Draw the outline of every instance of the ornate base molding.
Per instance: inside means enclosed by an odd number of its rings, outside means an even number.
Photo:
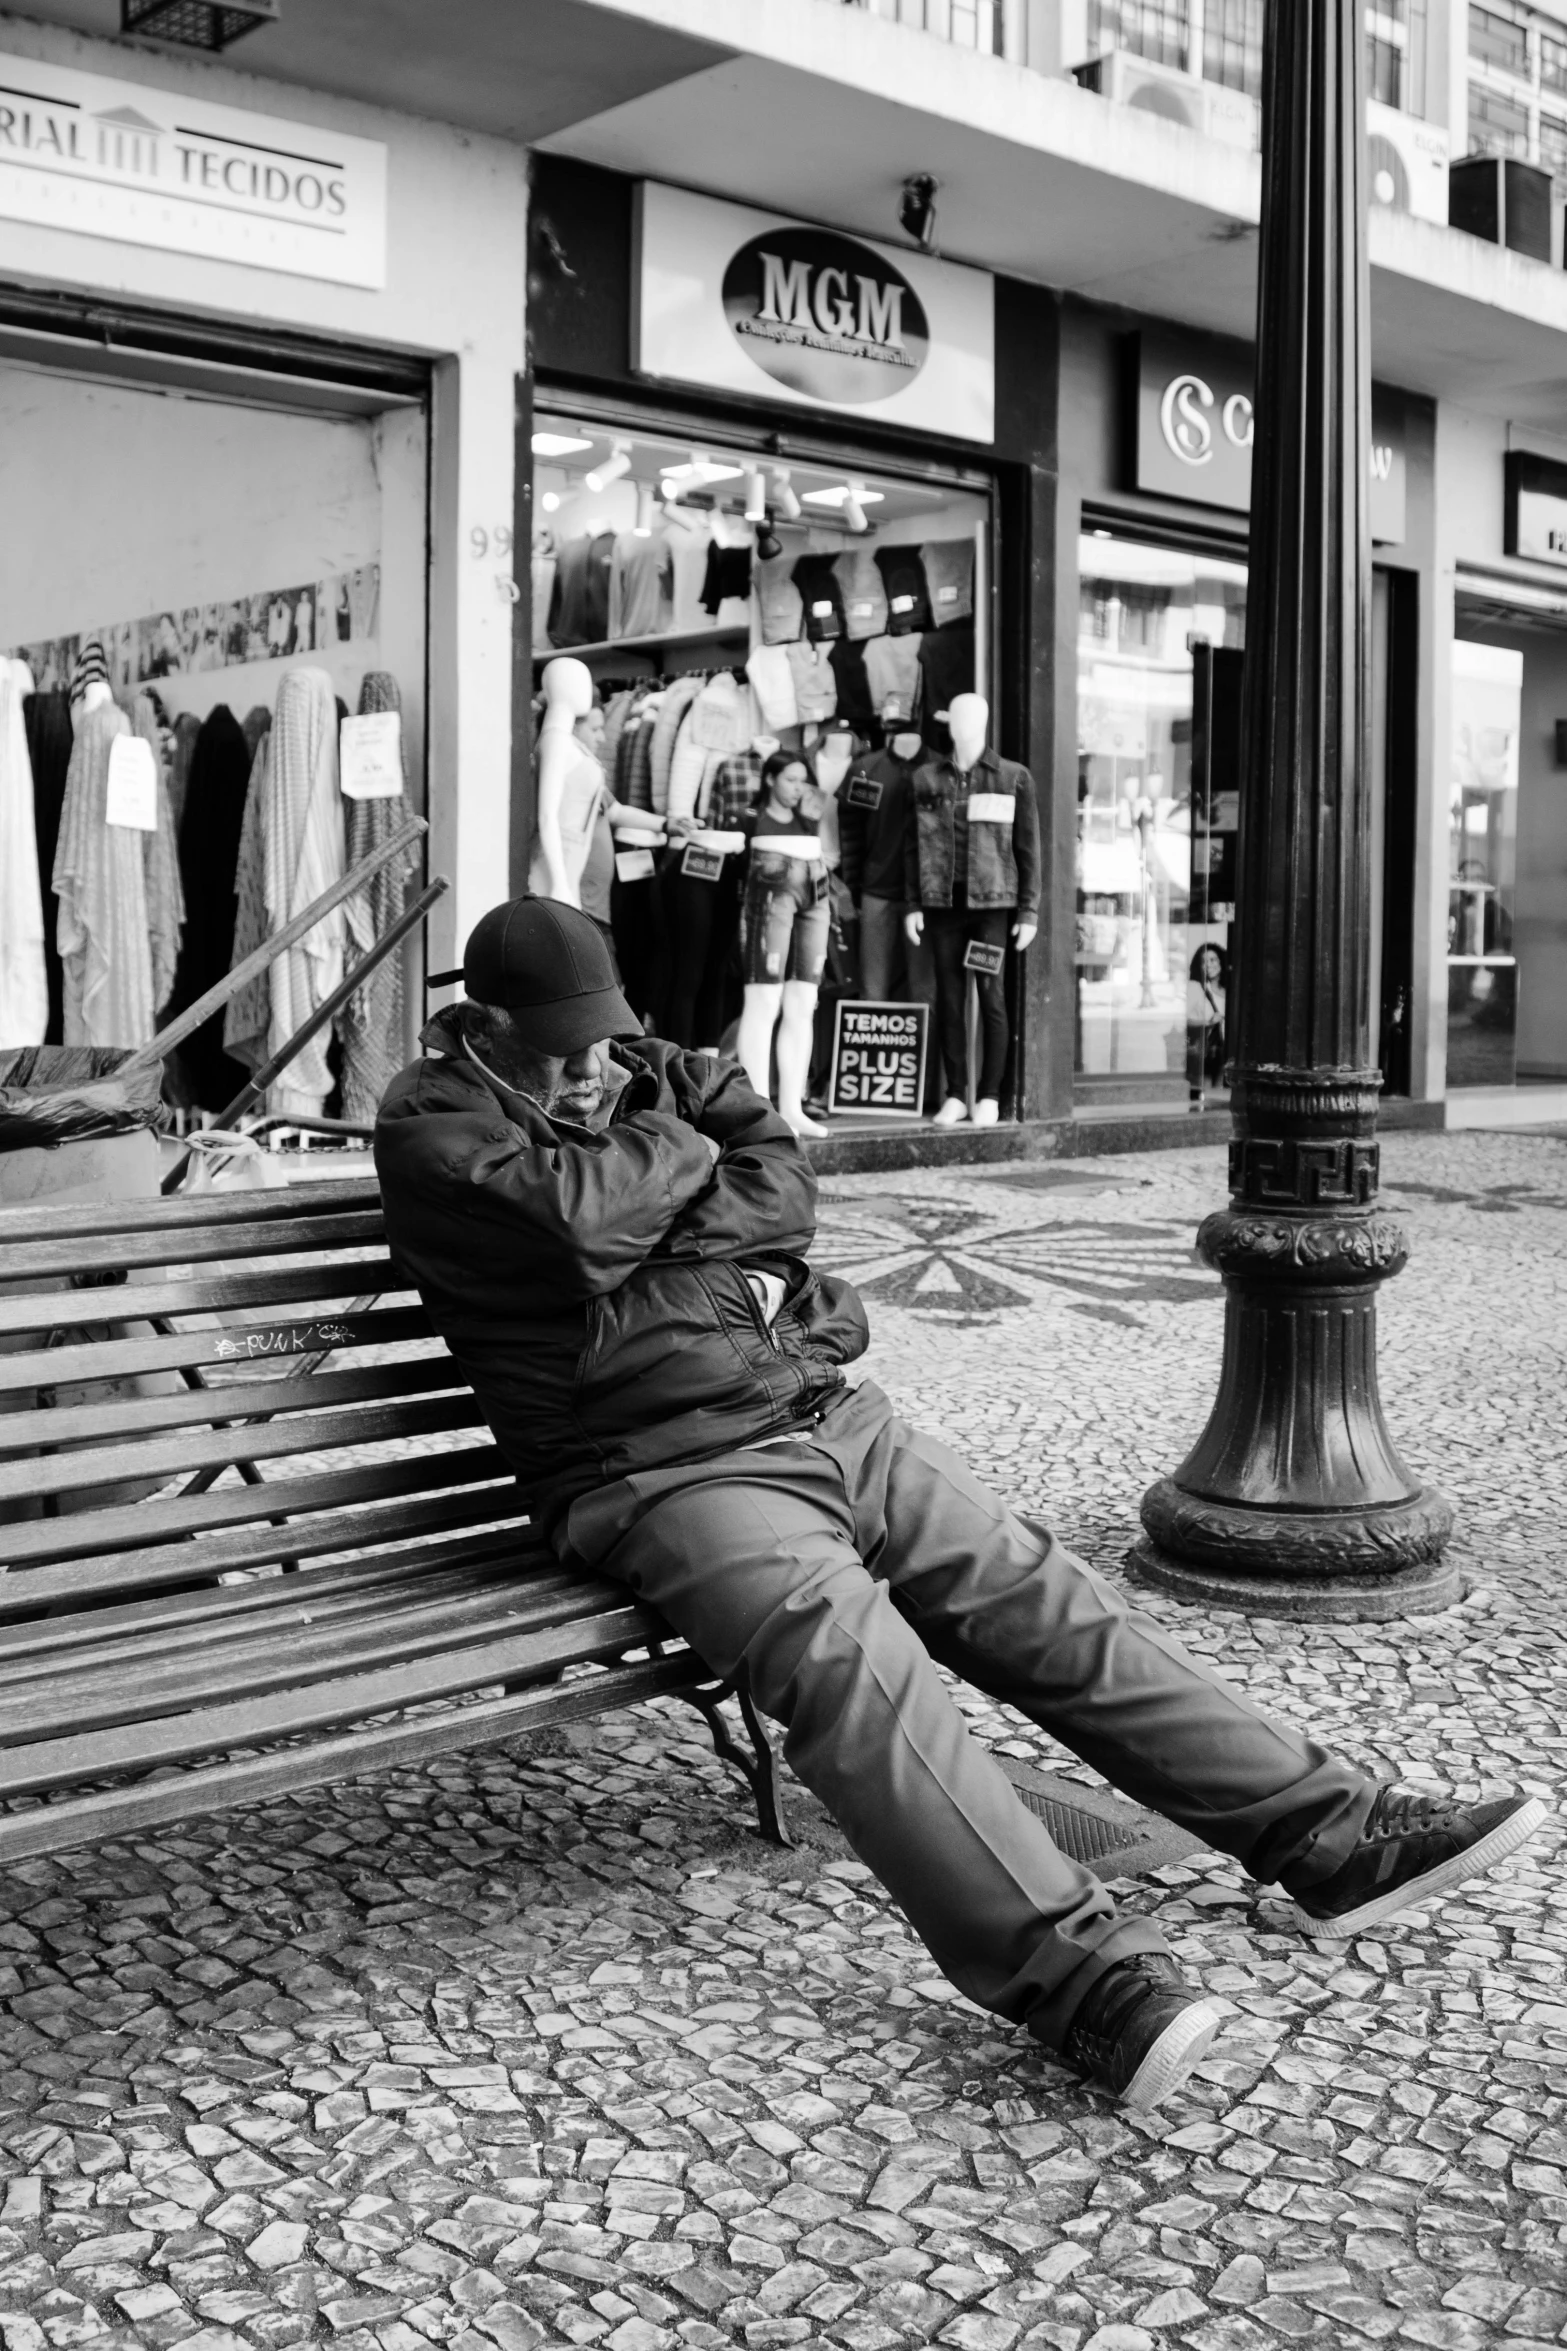
[[[1198,1574],[1215,1573],[1244,1585],[1256,1574],[1283,1583],[1376,1580],[1435,1566],[1450,1538],[1454,1522],[1453,1508],[1436,1489],[1423,1485],[1402,1501],[1340,1509],[1250,1508],[1192,1493],[1167,1477],[1157,1482],[1144,1497],[1141,1514],[1147,1536],[1162,1555]]]
[[[1238,1611],[1248,1616],[1329,1622],[1376,1621],[1438,1613],[1460,1600],[1466,1587],[1456,1565],[1437,1559],[1392,1574],[1313,1576],[1310,1580],[1225,1572],[1172,1560],[1143,1537],[1124,1556],[1132,1580],[1157,1588],[1193,1605]]]

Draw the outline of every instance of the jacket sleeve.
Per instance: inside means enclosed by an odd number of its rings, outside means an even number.
[[[469,1134],[448,1133],[437,1164],[412,1160],[400,1167],[398,1126],[378,1125],[376,1154],[395,1251],[416,1267],[431,1250],[480,1261],[487,1250],[501,1287],[521,1278],[543,1311],[572,1305],[615,1290],[642,1265],[712,1180],[712,1157],[691,1125],[669,1112],[643,1111],[596,1135],[538,1140],[516,1127],[500,1132],[486,1120],[453,1121]]]
[[[1038,798],[1032,776],[1026,768],[1018,766],[1013,770],[1015,797],[1013,847],[1018,879],[1018,916],[1037,919],[1041,894]]]
[[[815,1237],[816,1176],[808,1158],[789,1126],[754,1090],[738,1063],[713,1063],[705,1056],[674,1055],[667,1074],[683,1113],[698,1131],[722,1145],[711,1184],[682,1210],[656,1254],[678,1258],[729,1258],[756,1249],[803,1256]]]
[[[862,891],[865,862],[866,813],[848,799],[848,789],[862,772],[857,763],[850,770],[837,801],[841,876],[857,904]]]

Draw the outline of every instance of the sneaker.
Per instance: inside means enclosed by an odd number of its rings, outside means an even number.
[[[1379,1791],[1356,1848],[1336,1873],[1295,1897],[1296,1921],[1305,1933],[1319,1940],[1343,1940],[1448,1890],[1510,1856],[1524,1844],[1545,1819],[1547,1807],[1537,1799],[1512,1796],[1476,1805],[1390,1786]]]
[[[1213,2042],[1222,2020],[1218,2011],[1200,1998],[1165,1954],[1144,1952],[1107,1968],[1072,2016],[1063,2056],[1096,2086],[1108,2090],[1127,2106],[1143,2109],[1158,2106],[1178,2089]]]

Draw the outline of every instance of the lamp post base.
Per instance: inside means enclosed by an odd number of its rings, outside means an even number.
[[[1430,1540],[1443,1541],[1452,1516],[1442,1497],[1425,1488],[1406,1514],[1405,1542],[1388,1546],[1396,1565],[1370,1572],[1331,1560],[1334,1534],[1350,1535],[1350,1526],[1336,1530],[1326,1523],[1340,1514],[1324,1513],[1313,1526],[1292,1520],[1286,1533],[1299,1535],[1315,1554],[1308,1572],[1280,1576],[1278,1538],[1287,1528],[1269,1513],[1266,1547],[1267,1568],[1251,1574],[1239,1565],[1239,1548],[1227,1564],[1176,1558],[1144,1536],[1124,1556],[1132,1579],[1198,1606],[1236,1610],[1248,1615],[1328,1622],[1378,1621],[1440,1612],[1462,1598],[1465,1585],[1457,1565],[1429,1551]],[[1355,1547],[1365,1557],[1365,1514],[1343,1513],[1361,1540]],[[1429,1531],[1424,1555],[1415,1527],[1407,1525],[1409,1516],[1424,1521]]]

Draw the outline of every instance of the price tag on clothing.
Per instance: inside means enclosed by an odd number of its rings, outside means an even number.
[[[720,878],[724,860],[722,854],[692,842],[685,848],[681,863],[682,876],[708,882],[715,882]]]
[[[1014,821],[1015,796],[1009,793],[985,793],[970,793],[966,803],[966,812],[969,823],[987,822],[1011,825]]]
[[[810,609],[813,618],[824,618],[832,615],[833,607],[830,599],[813,602]]]
[[[342,794],[352,800],[400,796],[404,790],[400,711],[392,710],[347,717],[340,724],[340,780]]]
[[[913,594],[898,594],[890,598],[890,608],[893,614],[902,614],[914,610],[916,599]]]
[[[140,736],[125,734],[116,737],[111,744],[108,769],[105,817],[107,824],[155,833],[158,820],[157,796],[158,766],[150,743]]]
[[[628,851],[617,851],[615,855],[616,876],[624,884],[649,878],[655,873],[655,863],[651,850],[644,848],[635,848]]]
[[[998,976],[1004,968],[1005,949],[1002,945],[973,940],[967,944],[963,959],[963,969],[987,976]]]
[[[957,587],[953,585],[944,585],[937,588],[936,593],[936,600],[938,604],[951,603],[957,600],[959,592]]]
[[[882,781],[865,775],[854,775],[848,782],[845,793],[846,804],[851,807],[873,811],[879,808],[883,791]]]

